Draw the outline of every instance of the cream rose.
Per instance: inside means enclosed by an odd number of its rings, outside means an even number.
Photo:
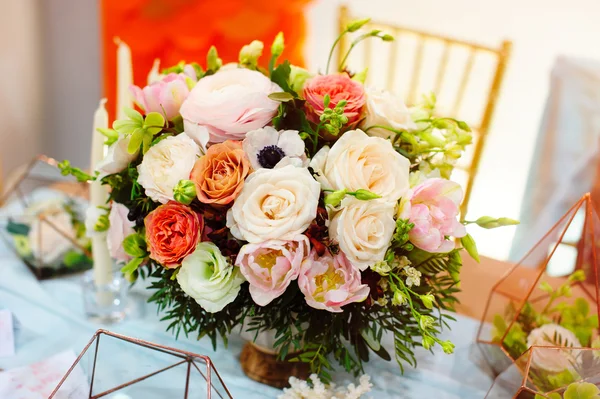
[[[409,188],[409,172],[410,162],[404,157],[396,152],[389,141],[378,137],[370,137],[361,130],[354,130],[344,133],[340,138],[331,148],[323,147],[311,161],[310,165],[317,174],[316,178],[321,184],[324,189],[355,191],[359,189],[366,189],[379,195],[386,201],[395,202],[406,194]]]
[[[197,159],[201,154],[200,149],[193,139],[184,134],[179,134],[181,135],[168,137],[150,148],[144,157],[138,168],[139,177],[138,182],[145,190],[146,195],[155,201],[164,204],[174,199],[173,189],[180,180],[185,180],[189,179],[191,171]]]
[[[573,332],[559,325],[552,323],[542,325],[542,326],[531,331],[527,338],[527,343],[528,347],[534,346],[553,346],[551,347],[561,346],[555,340],[555,335],[560,337],[563,346],[579,348],[582,346],[578,339]],[[572,350],[554,349],[550,348],[546,349],[541,348],[535,350],[532,360],[532,365],[540,369],[550,372],[561,372],[570,366],[576,360],[577,351]]]
[[[129,153],[127,149],[131,136],[121,136],[118,140],[109,147],[105,158],[98,163],[95,167],[99,173],[99,177],[102,178],[108,175],[118,173],[122,171],[132,162],[136,159],[139,153],[139,150],[132,154]]]
[[[337,242],[340,248],[351,263],[362,271],[378,262],[383,260],[396,226],[394,219],[395,204],[381,199],[363,201],[347,196],[341,203],[341,209],[333,216],[329,228],[330,238]]]
[[[221,311],[226,305],[234,301],[240,290],[240,286],[245,280],[238,268],[228,263],[227,259],[222,255],[219,249],[215,244],[208,242],[200,242],[194,252],[186,257],[183,261],[176,278],[183,291],[193,299],[208,312],[213,313]]]
[[[270,239],[284,240],[292,240],[298,235],[304,232],[315,218],[320,194],[320,185],[312,177],[308,169],[289,165],[283,167],[272,169],[263,168],[256,171],[247,178],[241,192],[234,202],[233,207],[227,212],[227,226],[236,238],[253,243],[259,243]]]
[[[367,87],[366,92],[367,97],[366,106],[366,117],[362,122],[361,126],[366,129],[372,126],[382,126],[398,130],[412,130],[416,129],[416,125],[413,121],[409,110],[401,99],[398,98],[388,91],[382,91]],[[367,131],[368,135],[377,137],[388,138],[396,134],[384,128],[372,128]]]

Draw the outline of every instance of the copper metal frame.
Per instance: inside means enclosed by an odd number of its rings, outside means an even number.
[[[575,268],[580,270],[588,265],[591,270],[585,270],[587,275],[586,281],[573,284],[573,286],[581,289],[580,294],[587,298],[594,307],[590,307],[600,318],[599,283],[596,236],[600,237],[600,224],[589,193],[583,196],[554,226],[520,261],[508,270],[505,274],[493,287],[487,300],[485,310],[478,329],[476,342],[480,349],[485,359],[496,373],[502,372],[506,367],[496,364],[498,359],[493,359],[493,352],[505,354],[504,364],[512,364],[517,360],[510,355],[503,345],[509,331],[523,310],[527,302],[534,303],[547,297],[546,294],[533,298],[532,297],[546,271],[546,267],[552,258],[556,250],[562,242],[578,210],[585,209],[585,220],[579,246],[582,250],[578,251]],[[494,315],[499,313],[492,311],[494,301],[499,301],[500,297],[516,304],[514,317],[508,322],[506,331],[499,342],[495,342],[485,337],[484,329]],[[544,249],[550,251],[543,262],[534,270],[524,268],[523,266],[530,255]],[[520,281],[526,281],[531,284],[524,294],[519,295],[511,291],[512,286],[507,281],[512,274],[520,277]],[[586,284],[594,286],[595,290],[589,290]],[[525,270],[530,275],[526,277],[522,276]],[[585,256],[589,257],[589,264],[585,263]],[[543,248],[547,242],[553,243],[547,247]],[[558,236],[554,236],[557,232],[561,232]],[[588,249],[587,253],[582,249]]]
[[[507,381],[503,374],[497,377],[485,396],[486,399],[492,399],[497,397],[492,395],[497,385],[506,385],[506,383],[511,383],[515,390],[512,399],[522,398],[521,393],[527,393],[531,395],[539,395],[544,398],[552,398],[548,395],[555,393],[562,393],[568,385],[555,388],[549,391],[540,390],[535,384],[531,375],[535,368],[532,365],[532,360],[536,353],[541,353],[549,351],[561,351],[577,353],[573,358],[583,358],[585,353],[591,353],[594,358],[600,358],[600,348],[569,348],[553,346],[532,346],[515,361],[516,368],[522,378],[518,382],[514,381]],[[583,373],[576,382],[588,382],[600,385],[600,363],[593,364],[591,368],[584,369],[583,361],[579,373]],[[544,376],[552,375],[552,373],[546,373]],[[565,369],[572,365],[566,364]],[[507,373],[515,370],[506,370]]]
[[[54,159],[44,155],[38,155],[31,160],[22,170],[17,170],[17,175],[9,178],[7,188],[0,196],[0,206],[4,205],[14,194],[18,200],[25,209],[30,202],[23,186],[25,182],[33,182],[42,184],[46,184],[50,187],[63,192],[70,196],[75,196],[83,198],[87,198],[88,188],[88,184],[74,181],[58,181],[48,177],[32,175],[32,172],[36,166],[41,163],[57,169],[58,174],[58,162]],[[68,234],[43,216],[39,216],[39,223],[47,225],[70,242],[76,248],[89,258],[93,255],[78,243]],[[29,262],[25,262],[30,270],[35,274],[38,279],[41,278],[40,271],[43,266],[43,260],[39,257],[35,259],[36,265],[30,265]],[[5,234],[0,234],[2,238],[16,255],[20,256],[15,249],[13,244],[8,239]],[[38,247],[42,249],[42,243],[38,241]]]
[[[98,399],[124,388],[140,382],[160,373],[166,371],[182,364],[187,363],[187,370],[185,392],[184,399],[188,398],[188,391],[190,379],[190,371],[193,366],[203,377],[207,384],[207,398],[211,399],[213,388],[211,381],[213,377],[212,372],[217,377],[222,386],[225,390],[226,397],[232,398],[231,394],[222,379],[209,357],[182,350],[111,332],[103,329],[99,329],[85,347],[75,361],[50,395],[48,399],[53,399],[61,387],[86,353],[95,342],[94,351],[94,361],[90,378],[89,399]],[[98,353],[100,342],[100,338],[103,334],[129,343],[171,355],[180,360],[169,366],[164,367],[153,372],[114,387],[98,394],[92,395]],[[206,373],[202,372],[195,361],[200,361],[206,365]],[[225,398],[215,388],[215,391],[220,399]]]
[[[466,216],[468,205],[479,166],[487,135],[489,131],[493,115],[512,49],[512,42],[507,40],[502,41],[499,47],[492,47],[436,34],[380,22],[373,21],[366,25],[370,28],[380,28],[396,36],[405,35],[417,36],[418,42],[417,49],[411,75],[411,86],[406,100],[408,104],[414,104],[417,99],[417,87],[422,66],[424,48],[425,42],[442,42],[444,48],[435,78],[434,91],[439,92],[443,84],[450,55],[451,49],[456,47],[468,49],[469,55],[460,78],[460,85],[453,106],[452,114],[456,117],[469,82],[470,73],[475,62],[475,56],[479,53],[485,53],[493,55],[497,59],[495,70],[489,86],[486,104],[478,126],[473,126],[477,133],[473,155],[470,164],[464,169],[468,177],[466,184],[464,197],[461,207],[461,215]],[[390,55],[391,59],[388,69],[387,84],[389,90],[394,86],[394,73],[397,69],[397,46],[392,46]],[[339,32],[345,31],[347,24],[355,17],[350,15],[348,7],[344,5],[339,8]],[[345,36],[340,39],[338,47],[338,62],[342,60],[349,47],[349,38]],[[365,65],[369,66],[371,51],[370,41],[364,41],[365,50]]]

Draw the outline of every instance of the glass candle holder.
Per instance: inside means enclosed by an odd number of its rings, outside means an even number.
[[[101,323],[114,323],[122,320],[126,317],[128,302],[128,283],[119,271],[113,272],[113,277],[107,284],[97,284],[94,278],[93,271],[86,271],[82,277],[82,290],[85,314],[90,320]]]

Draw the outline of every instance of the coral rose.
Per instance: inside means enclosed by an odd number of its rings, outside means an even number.
[[[213,203],[223,205],[231,203],[238,195],[242,189],[245,179],[250,172],[250,162],[242,148],[242,143],[235,141],[228,140],[223,143],[213,145],[207,150],[206,154],[197,160],[192,170],[190,178],[195,183],[197,196],[200,202],[209,204]]]
[[[145,217],[146,238],[151,258],[168,268],[176,268],[186,256],[194,252],[196,246],[200,239],[204,224],[202,217],[187,206],[174,201],[171,201],[166,204],[160,206]]]
[[[362,84],[356,81],[351,80],[348,75],[344,74],[328,75],[319,75],[309,80],[305,84],[303,94],[306,100],[307,115],[309,120],[315,123],[319,123],[319,119],[324,110],[324,99],[325,95],[330,95],[330,101],[329,107],[333,108],[342,100],[346,100],[347,103],[344,109],[344,114],[348,119],[349,124],[356,122],[361,118],[362,110],[365,104],[365,92]]]
[[[341,251],[334,256],[327,252],[319,258],[314,248],[308,258],[303,261],[300,274],[298,278],[298,285],[306,300],[308,305],[316,309],[322,309],[332,312],[342,312],[342,306],[354,302],[360,302],[366,299],[370,290],[368,284],[361,284],[361,272],[352,265]]]

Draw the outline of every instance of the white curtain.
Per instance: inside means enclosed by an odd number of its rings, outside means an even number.
[[[521,224],[517,230],[511,252],[510,260],[517,261],[534,246],[537,242],[582,195],[591,190],[595,176],[598,159],[598,146],[600,138],[600,62],[590,60],[561,57],[555,63],[551,77],[551,86],[535,148],[535,152],[524,198],[520,218]],[[543,250],[537,254],[537,261],[541,261],[546,254]]]
[[[39,13],[39,5],[37,0],[1,0],[0,25],[0,161],[1,170],[6,175],[9,171],[28,161],[40,151],[42,115],[42,80],[41,76],[43,65],[41,53]],[[2,176],[0,171],[0,182]]]

